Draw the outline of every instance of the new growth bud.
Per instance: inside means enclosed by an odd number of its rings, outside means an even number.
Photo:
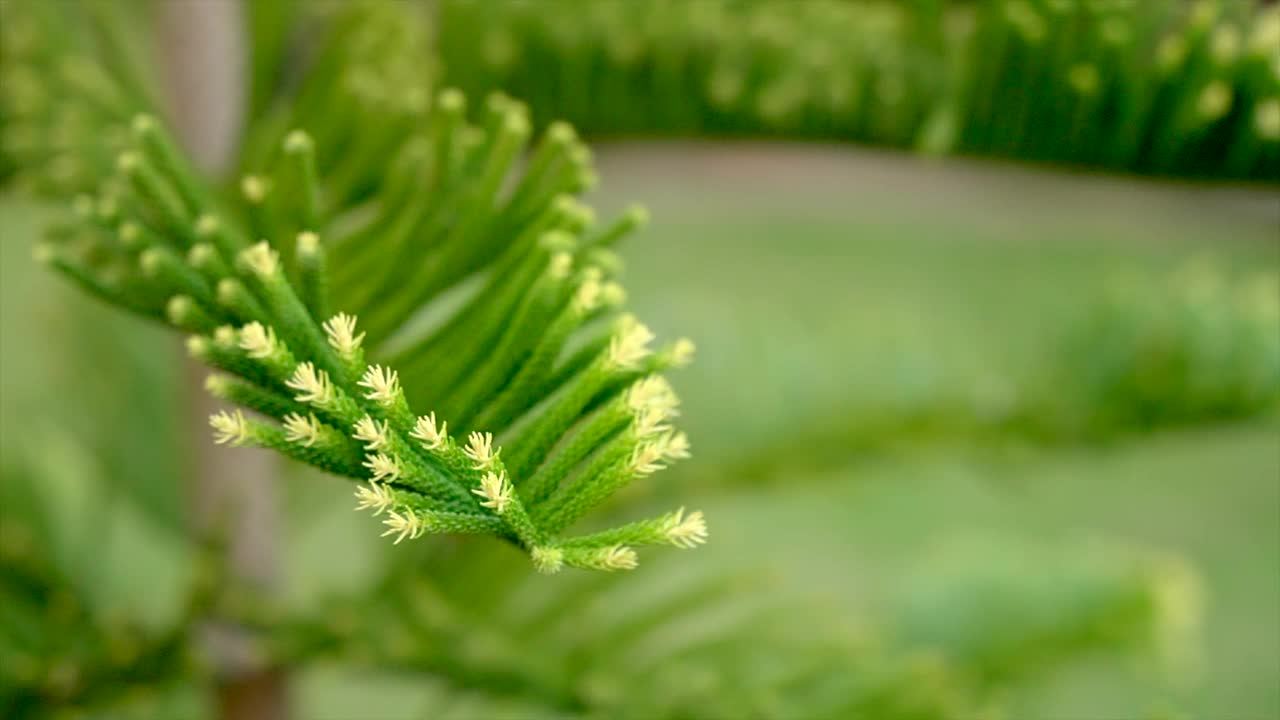
[[[216,216],[209,214],[202,214],[196,220],[194,224],[194,229],[197,237],[204,239],[210,238],[220,230],[220,223]]]
[[[370,473],[370,480],[377,482],[393,482],[399,479],[403,473],[403,469],[397,459],[382,452],[369,455],[362,464]]]
[[[244,326],[240,333],[239,345],[248,357],[255,359],[266,359],[274,356],[282,348],[273,329],[265,326],[255,321]]]
[[[334,390],[326,372],[322,370],[318,372],[311,362],[303,362],[298,365],[294,373],[285,383],[288,387],[297,391],[296,401],[323,407],[332,403],[334,399]]]
[[[480,505],[494,510],[497,514],[502,515],[513,498],[514,489],[508,480],[505,472],[499,473],[488,472],[481,480],[480,487],[471,491],[484,499]]]
[[[290,132],[285,138],[283,145],[285,152],[292,154],[297,154],[309,152],[314,149],[314,144],[309,134],[302,130],[298,129]]]
[[[534,565],[538,572],[545,574],[554,574],[558,572],[562,569],[564,562],[564,552],[561,548],[539,546],[532,549],[531,556]]]
[[[622,330],[611,339],[608,351],[608,362],[611,368],[617,370],[634,370],[642,359],[649,356],[652,352],[648,345],[654,338],[653,333],[644,325],[628,317],[624,321]]]
[[[474,462],[475,469],[480,470],[490,469],[500,450],[495,452],[492,447],[493,438],[491,433],[472,432],[469,436],[467,446],[464,450],[464,454]]]
[[[600,551],[597,556],[601,569],[610,570],[631,570],[638,566],[638,559],[636,553],[631,548],[619,545]]]
[[[355,510],[372,509],[375,516],[379,515],[394,506],[394,498],[390,490],[387,486],[371,481],[358,487],[355,492],[358,503]]]
[[[421,518],[410,510],[406,510],[402,512],[392,511],[384,523],[389,529],[383,533],[384,537],[393,534],[397,535],[394,544],[398,544],[406,538],[416,539],[424,533],[426,528]]]
[[[252,204],[257,205],[263,202],[269,190],[269,184],[267,180],[259,176],[251,175],[241,178],[240,189],[242,194],[245,199]]]
[[[663,532],[668,542],[677,547],[685,549],[690,549],[706,542],[708,537],[708,532],[702,511],[696,511],[684,517],[684,507],[667,517],[663,527]]]
[[[437,451],[444,447],[447,441],[447,422],[441,423],[438,427],[434,412],[429,415],[417,418],[415,426],[411,432],[410,436],[421,441],[424,448],[430,451]]]
[[[279,256],[270,246],[267,241],[263,240],[241,252],[239,257],[244,266],[260,278],[265,280],[274,276],[279,268]]]
[[[365,397],[385,407],[394,404],[398,398],[401,391],[399,386],[398,375],[395,371],[378,365],[374,365],[368,368],[358,385],[367,389]]]
[[[361,346],[365,333],[355,334],[357,319],[351,315],[341,313],[324,322],[323,327],[329,343],[342,358],[349,361],[354,359]]]
[[[237,409],[232,412],[222,411],[210,416],[209,422],[214,431],[214,439],[217,444],[245,445],[249,438],[249,426],[241,411]]]
[[[353,437],[364,443],[366,450],[375,451],[387,447],[389,440],[388,422],[384,420],[380,423],[367,414],[355,424]]]
[[[313,413],[305,416],[295,413],[290,413],[284,417],[283,424],[287,441],[298,443],[305,447],[312,447],[320,438],[322,427],[319,421]]]

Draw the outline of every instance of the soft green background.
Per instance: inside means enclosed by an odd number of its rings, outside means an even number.
[[[1164,687],[1151,668],[1106,656],[1032,684],[1011,698],[1012,718],[1128,717],[1172,705],[1211,719],[1280,718],[1280,435],[1272,421],[1169,431],[1097,447],[1034,448],[1022,444],[881,435],[879,418],[945,397],[957,403],[996,403],[1070,310],[1119,272],[1158,273],[1200,253],[1237,267],[1280,267],[1280,200],[1274,192],[1162,184],[961,162],[942,165],[845,149],[689,145],[613,146],[601,150],[603,213],[637,199],[650,205],[656,221],[624,249],[634,310],[664,336],[687,334],[700,345],[697,363],[673,379],[686,403],[682,423],[694,441],[695,459],[665,474],[652,493],[708,512],[714,541],[687,561],[712,565],[725,555],[763,561],[799,593],[817,593],[854,619],[890,617],[900,609],[894,599],[943,566],[956,547],[1086,548],[1098,537],[1185,557],[1202,573],[1208,594],[1207,653],[1178,687]],[[164,551],[165,531],[135,518],[181,518],[182,396],[177,338],[89,301],[29,261],[32,228],[43,212],[11,197],[0,199],[3,238],[0,459],[7,469],[36,466],[62,480],[47,490],[59,513],[78,518],[71,535],[95,521],[110,524],[113,538],[91,562],[64,551],[61,561],[97,573],[84,584],[124,606],[160,611],[179,585],[180,563]],[[359,583],[359,555],[374,541],[372,520],[351,514],[348,491],[339,483],[291,484],[290,591],[302,598],[321,588]],[[340,693],[325,670],[298,683],[303,717],[336,717],[373,699],[413,717],[430,690],[409,680],[345,678]],[[76,514],[86,473],[135,490],[112,516]]]

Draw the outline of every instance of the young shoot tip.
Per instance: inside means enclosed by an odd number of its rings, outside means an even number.
[[[221,411],[210,416],[209,422],[214,431],[214,439],[216,444],[229,444],[237,446],[243,445],[249,440],[250,434],[248,423],[241,410],[237,409],[231,412]]]
[[[147,113],[139,113],[134,115],[130,122],[130,128],[136,137],[142,137],[150,134],[156,131],[157,125],[155,117]]]
[[[564,566],[564,551],[560,548],[545,546],[533,547],[530,553],[535,569],[542,574],[557,574]]]
[[[314,144],[310,135],[305,131],[301,129],[294,129],[286,135],[283,144],[284,151],[291,154],[300,154],[310,152],[314,149]]]
[[[669,543],[683,549],[691,549],[705,543],[708,538],[708,531],[703,513],[699,510],[684,516],[685,508],[681,508],[667,518],[664,528],[664,533]]]

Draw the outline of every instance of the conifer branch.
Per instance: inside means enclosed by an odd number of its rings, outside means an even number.
[[[536,144],[525,172],[514,169],[532,134],[525,107],[501,94],[487,98],[474,125],[465,117],[462,94],[448,88],[431,96],[419,81],[396,85],[384,75],[405,63],[402,47],[360,43],[339,23],[287,116],[294,121],[242,175],[236,195],[223,196],[192,170],[159,119],[145,111],[132,115],[112,173],[102,175],[40,255],[101,297],[190,333],[190,354],[219,370],[206,384],[210,392],[251,412],[221,412],[210,419],[218,443],[265,448],[357,481],[356,506],[382,516],[394,543],[438,533],[493,534],[526,550],[539,570],[552,573],[565,565],[600,570],[632,569],[638,560],[630,545],[665,544],[688,549],[707,539],[702,515],[674,514],[572,539],[563,532],[625,485],[688,455],[686,438],[668,425],[678,401],[660,372],[687,362],[693,345],[684,340],[655,353],[652,331],[628,315],[617,315],[625,293],[614,280],[618,259],[606,249],[643,223],[645,212],[635,207],[602,231],[592,232],[595,216],[576,196],[596,182],[588,151],[568,126],[555,123]],[[421,332],[415,319],[467,283],[471,296],[434,328]],[[607,328],[573,354],[568,350],[588,327]],[[385,13],[376,5],[351,12]]]

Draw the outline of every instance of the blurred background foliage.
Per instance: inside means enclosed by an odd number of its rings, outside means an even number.
[[[1249,0],[1147,0],[972,0],[968,2],[820,0],[798,2],[719,0],[578,3],[568,0],[536,3],[441,0],[440,43],[448,81],[473,92],[501,87],[531,103],[536,119],[566,118],[590,135],[666,134],[831,139],[949,154],[994,156],[1167,175],[1280,181],[1280,9]]]
[[[29,193],[0,197],[0,398],[0,716],[200,717],[215,713],[197,620],[214,608],[261,630],[260,654],[288,671],[298,717],[710,717],[851,718],[1274,717],[1280,714],[1280,443],[1275,410],[1280,396],[1280,205],[1274,188],[1160,182],[959,160],[941,162],[833,145],[638,139],[642,136],[820,139],[1202,178],[1280,180],[1266,107],[1277,94],[1276,9],[1254,3],[826,2],[463,3],[368,3],[397,22],[405,9],[435,23],[436,41],[419,60],[474,96],[497,87],[528,101],[539,124],[564,117],[598,137],[601,215],[643,199],[656,220],[625,253],[635,310],[659,331],[697,338],[700,359],[677,379],[695,459],[631,494],[628,513],[682,502],[706,509],[714,541],[700,552],[660,557],[629,576],[533,576],[517,553],[479,541],[425,541],[391,548],[351,508],[345,484],[284,466],[286,573],[279,596],[259,597],[224,577],[216,547],[196,545],[186,530],[187,387],[175,338],[139,320],[116,314],[34,267],[28,253],[53,208]],[[39,13],[53,6],[124,25],[120,63],[146,67],[146,3],[4,3],[1,130],[14,188],[65,194],[97,159],[64,141],[112,122],[63,105],[23,106],[23,81],[75,96],[92,72],[64,58],[79,35],[38,33]],[[296,82],[319,13],[306,4],[251,3],[253,117],[271,118],[272,96]],[[1227,109],[1202,99],[1216,82],[1228,88]]]

